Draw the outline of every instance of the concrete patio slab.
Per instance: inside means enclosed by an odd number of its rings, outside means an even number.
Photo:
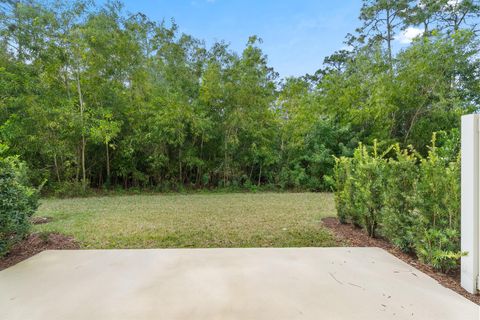
[[[480,320],[480,308],[456,293],[439,285],[436,281],[379,248],[269,248],[265,249],[186,249],[45,251],[0,273],[0,320],[50,320],[97,319],[101,320],[140,319],[273,319],[325,319],[329,320],[344,319],[405,319],[439,319]]]

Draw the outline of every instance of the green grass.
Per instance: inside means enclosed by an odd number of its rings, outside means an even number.
[[[57,232],[73,236],[85,248],[120,248],[243,247],[290,247],[313,246],[335,246],[336,244],[331,234],[321,226],[321,218],[335,214],[335,207],[332,194],[306,193],[232,193],[228,194],[199,194],[181,195],[177,194],[157,195],[140,195],[61,199],[43,199],[36,215],[54,218],[52,222],[34,227],[35,231],[44,232]]]

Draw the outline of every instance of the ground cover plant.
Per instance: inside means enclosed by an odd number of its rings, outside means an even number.
[[[34,226],[36,232],[56,232],[73,236],[83,248],[136,248],[197,247],[201,248],[220,247],[295,247],[318,246],[336,246],[337,244],[332,235],[322,227],[321,218],[335,215],[335,207],[332,194],[322,193],[213,193],[211,194],[194,194],[140,195],[62,199],[43,199],[36,216],[51,217],[51,222]]]

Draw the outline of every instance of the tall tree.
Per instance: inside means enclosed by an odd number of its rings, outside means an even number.
[[[380,42],[386,44],[388,55],[389,64],[392,65],[392,58],[393,54],[392,43],[397,33],[405,27],[404,19],[411,0],[364,0],[359,17],[363,22],[363,26],[357,29],[359,36],[358,40],[362,42],[365,40],[372,43],[376,43]]]

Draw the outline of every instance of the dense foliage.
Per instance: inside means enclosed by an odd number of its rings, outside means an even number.
[[[8,157],[2,157],[2,153],[3,146],[0,144],[0,257],[5,254],[14,243],[21,239],[28,233],[30,225],[30,217],[34,212],[37,207],[37,194],[36,190],[28,186],[28,184],[25,165],[16,158]]]
[[[454,133],[444,139],[440,148],[436,146],[436,134],[425,158],[420,155],[412,148],[402,150],[397,143],[380,155],[376,143],[371,150],[362,144],[358,147],[351,158],[343,157],[337,159],[336,168],[337,186],[336,201],[339,216],[343,222],[351,222],[366,229],[371,236],[381,235],[405,252],[413,252],[423,261],[438,269],[449,270],[456,266],[460,257],[460,163],[457,147],[459,143],[458,134]]]
[[[312,75],[280,80],[260,48],[261,39],[252,36],[241,53],[235,53],[222,41],[208,47],[200,40],[179,32],[176,23],[156,22],[141,13],[127,14],[116,1],[97,6],[88,1],[59,1],[11,0],[0,3],[0,140],[10,145],[10,155],[19,155],[31,168],[33,181],[38,184],[47,179],[46,189],[74,195],[81,193],[88,187],[145,187],[159,190],[210,187],[250,187],[269,185],[279,188],[327,190],[332,187],[334,156],[350,156],[359,142],[370,143],[376,138],[387,143],[399,142],[403,146],[411,144],[424,156],[428,151],[426,147],[433,132],[459,127],[459,115],[477,109],[479,100],[477,40],[475,28],[480,6],[469,0],[399,1],[365,0],[360,18],[364,25],[346,39],[350,50],[342,50],[327,58],[323,68]],[[394,49],[395,38],[410,27],[421,27],[423,33],[410,45],[399,51]],[[371,216],[368,223],[374,228],[376,221]]]

